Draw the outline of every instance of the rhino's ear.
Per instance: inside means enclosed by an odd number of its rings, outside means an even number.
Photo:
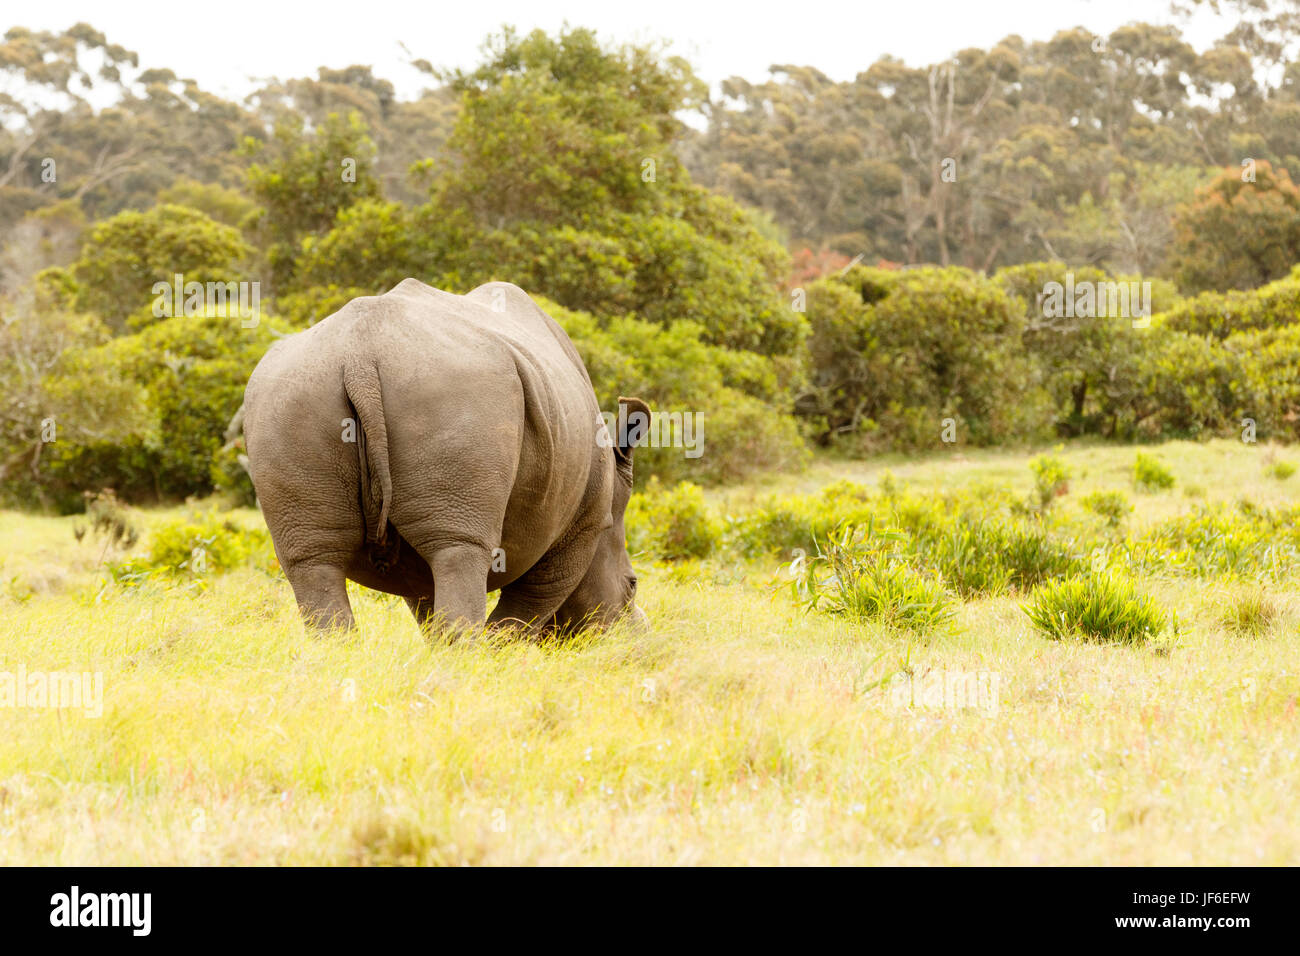
[[[615,444],[616,457],[620,470],[626,471],[629,480],[631,475],[633,453],[636,446],[644,444],[651,425],[651,411],[647,403],[639,398],[619,397],[618,435]]]

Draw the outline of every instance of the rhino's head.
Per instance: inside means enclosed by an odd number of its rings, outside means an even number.
[[[620,398],[619,423],[627,422],[627,428],[619,427],[613,439],[615,479],[608,522],[601,532],[591,564],[584,578],[556,614],[556,624],[563,630],[590,624],[608,625],[626,615],[642,626],[648,623],[646,615],[635,603],[637,580],[626,547],[624,516],[632,491],[634,448],[649,427],[651,414],[648,405],[639,398]]]

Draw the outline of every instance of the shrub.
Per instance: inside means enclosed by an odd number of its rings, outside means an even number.
[[[1251,291],[1233,290],[1204,292],[1177,305],[1166,314],[1165,321],[1169,328],[1196,335],[1209,335],[1222,340],[1235,333],[1273,328],[1296,323],[1300,315],[1300,276],[1293,271],[1290,275]]]
[[[1250,588],[1230,595],[1220,609],[1219,620],[1222,626],[1232,633],[1247,636],[1258,636],[1267,630],[1278,618],[1278,608],[1259,588]]]
[[[1004,537],[1000,558],[1009,570],[1012,585],[1019,590],[1026,591],[1049,579],[1067,576],[1077,572],[1084,566],[1084,558],[1075,552],[1071,542],[1060,540],[1040,525],[1014,526]]]
[[[90,530],[105,541],[105,551],[117,547],[127,550],[133,548],[139,538],[139,530],[128,512],[117,499],[113,489],[107,488],[97,493],[85,492],[86,516],[90,523]],[[76,525],[73,532],[77,540],[82,540],[87,530],[84,526]]]
[[[213,488],[213,459],[224,445],[226,428],[241,403],[248,377],[272,340],[271,322],[264,317],[256,328],[244,329],[236,319],[210,315],[164,319],[134,335],[119,336],[100,346],[68,351],[57,375],[50,378],[46,387],[59,393],[72,388],[86,375],[102,371],[141,390],[148,413],[112,442],[89,442],[52,449],[46,481],[55,487],[71,485],[79,490],[110,486],[127,501],[209,494]]]
[[[894,272],[856,267],[843,276],[815,281],[807,290],[811,382],[796,408],[810,419],[822,444],[839,444],[856,453],[876,448],[932,446],[940,439],[945,419],[953,419],[958,442],[980,445],[1034,438],[1050,418],[1035,373],[1020,343],[1023,320],[999,285],[969,270],[928,268]]]
[[[634,318],[618,318],[603,322],[590,315],[540,300],[539,305],[567,331],[583,360],[602,409],[614,410],[619,395],[638,395],[657,413],[699,414],[699,427],[693,435],[699,454],[689,458],[682,447],[643,448],[638,452],[636,473],[639,487],[649,475],[658,475],[666,484],[685,479],[704,484],[738,480],[762,470],[795,470],[804,464],[808,453],[793,416],[780,407],[777,360],[707,344],[697,323],[680,321],[666,327]]]
[[[213,513],[170,520],[153,529],[148,538],[149,547],[147,555],[108,565],[115,579],[130,583],[155,575],[198,580],[242,566],[257,567],[269,572],[278,568],[268,532],[264,528],[246,529]]]
[[[896,535],[886,534],[873,537],[871,525],[861,530],[861,535],[850,525],[837,531],[812,560],[796,588],[799,601],[807,609],[842,616],[856,623],[874,622],[893,628],[922,633],[950,626],[955,616],[954,602],[939,582],[909,566],[899,556],[877,549],[881,543],[897,539]]]
[[[143,309],[146,321],[154,321],[148,308],[157,296],[152,290],[156,282],[170,282],[175,274],[183,274],[185,282],[240,281],[246,278],[243,264],[254,252],[236,229],[213,220],[197,210],[181,206],[163,204],[142,212],[129,209],[93,226],[79,260],[70,268],[78,283],[77,308],[98,315],[115,331],[123,331],[129,315]],[[173,303],[176,314],[180,314],[179,304]]]
[[[936,541],[918,549],[918,559],[931,563],[944,579],[964,597],[998,594],[1010,589],[1027,591],[1043,581],[1071,574],[1083,568],[1082,559],[1075,555],[1070,543],[1059,539],[1040,525],[1008,522],[1002,519],[990,520],[959,519]]]
[[[1132,389],[1115,408],[1117,437],[1134,436],[1198,437],[1207,434],[1226,434],[1239,427],[1242,417],[1273,419],[1268,409],[1262,407],[1257,378],[1250,367],[1258,362],[1240,342],[1221,343],[1211,338],[1176,332],[1155,323],[1141,346],[1137,379]]]
[[[1173,474],[1156,458],[1143,452],[1138,452],[1134,464],[1133,473],[1135,486],[1141,491],[1155,491],[1169,489],[1176,483]]]
[[[256,493],[251,478],[246,467],[242,435],[235,442],[226,445],[216,452],[211,465],[210,474],[214,489],[225,496],[229,504],[236,507],[257,507]]]
[[[1240,504],[1234,509],[1220,503],[1199,506],[1190,513],[1170,518],[1149,528],[1130,544],[1132,560],[1151,570],[1168,568],[1204,577],[1232,574],[1275,577],[1290,573],[1300,565],[1300,507],[1273,509]]]
[[[1069,435],[1098,433],[1113,435],[1130,427],[1132,415],[1130,407],[1139,390],[1144,356],[1149,351],[1151,330],[1133,328],[1134,308],[1120,315],[1121,308],[1111,308],[1110,290],[1127,292],[1134,277],[1109,275],[1099,268],[1070,266],[1060,262],[1035,262],[1000,269],[992,279],[1008,292],[1021,319],[1023,348],[1035,366],[1051,404],[1048,414],[1059,433]],[[1106,315],[1064,317],[1054,314],[1045,296],[1050,283],[1082,289],[1107,289]],[[1152,285],[1152,310],[1158,312],[1177,299],[1170,284],[1156,280]]]
[[[1083,497],[1080,502],[1086,509],[1104,518],[1111,527],[1118,527],[1127,515],[1132,512],[1133,506],[1121,491],[1094,491]]]
[[[991,525],[964,523],[954,527],[939,538],[931,550],[932,560],[945,581],[963,597],[1001,593],[1011,586],[1012,572],[1001,559],[994,534],[990,534]]]
[[[634,494],[628,505],[625,520],[629,549],[632,553],[643,552],[668,561],[707,557],[718,547],[721,534],[721,523],[713,514],[705,501],[700,487],[690,482],[681,482],[670,491],[665,490],[657,478],[651,478],[644,493]]]
[[[1292,476],[1296,470],[1296,466],[1290,462],[1285,460],[1276,460],[1267,467],[1267,473],[1272,477],[1279,480],[1285,480]]]
[[[1030,461],[1029,466],[1035,480],[1035,505],[1038,511],[1045,511],[1056,498],[1065,494],[1068,489],[1068,483],[1071,473],[1067,466],[1058,458],[1048,455],[1040,455]]]
[[[1106,643],[1141,643],[1160,636],[1168,626],[1167,615],[1152,598],[1139,593],[1131,582],[1111,575],[1075,576],[1065,580],[1047,582],[1034,591],[1022,608],[1036,629],[1051,640],[1076,639]]]

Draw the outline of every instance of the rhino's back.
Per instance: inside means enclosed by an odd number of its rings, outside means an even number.
[[[398,385],[404,378],[439,378],[473,386],[475,374],[512,365],[544,379],[535,384],[546,385],[558,393],[574,392],[584,407],[591,384],[578,353],[562,329],[517,286],[498,282],[488,283],[463,296],[445,292],[409,277],[384,295],[357,298],[308,329],[277,341],[257,365],[246,389],[246,400],[251,406],[264,393],[275,392],[278,405],[296,393],[309,393],[322,388],[342,387],[340,370],[348,357],[367,352],[382,361],[390,381]]]

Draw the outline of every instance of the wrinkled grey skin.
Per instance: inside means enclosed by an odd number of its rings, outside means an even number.
[[[244,428],[250,473],[277,552],[306,622],[319,627],[350,627],[353,621],[344,579],[404,597],[421,625],[481,626],[489,590],[502,589],[489,624],[520,624],[539,629],[610,623],[625,613],[645,621],[634,601],[636,579],[625,546],[623,516],[631,491],[632,447],[619,447],[600,426],[596,397],[581,359],[564,331],[515,285],[491,282],[459,297],[408,278],[383,296],[357,298],[309,329],[276,342],[257,366],[246,388]],[[631,411],[650,412],[640,399],[620,399]],[[355,441],[344,440],[348,419],[356,421]]]

